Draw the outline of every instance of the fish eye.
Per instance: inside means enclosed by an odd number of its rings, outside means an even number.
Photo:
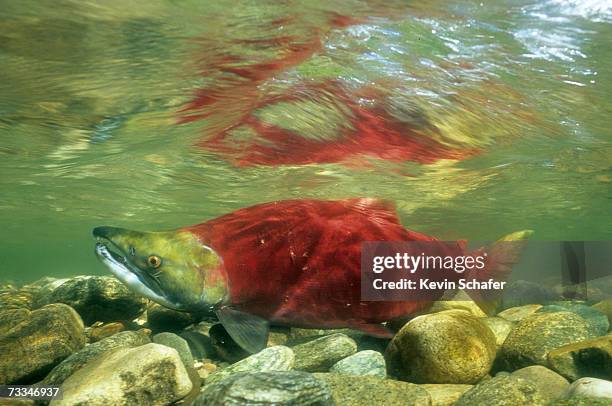
[[[155,268],[155,269],[160,267],[162,263],[162,259],[158,256],[154,255],[150,255],[147,259],[147,263],[150,267]]]

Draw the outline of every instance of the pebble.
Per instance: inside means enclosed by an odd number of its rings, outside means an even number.
[[[326,372],[333,365],[337,362],[357,352],[357,345],[355,341],[344,334],[338,333],[321,337],[311,341],[291,347],[295,354],[295,369],[311,372]]]
[[[505,319],[511,321],[516,322],[522,320],[538,311],[543,306],[539,304],[530,304],[521,306],[509,308],[497,314],[497,316]]]
[[[158,406],[170,404],[183,398],[189,394],[193,386],[189,376],[176,350],[162,345],[153,343],[133,348],[120,348],[92,360],[69,377],[62,385],[63,400],[52,400],[50,406],[75,406],[79,405],[98,406],[114,405],[147,406]]]
[[[189,346],[186,340],[179,336],[173,333],[168,332],[158,333],[159,334],[154,335],[152,341],[155,343],[167,346],[175,349],[178,353],[182,361],[185,366],[191,368],[194,364],[194,360]]]
[[[195,401],[193,406],[264,406],[268,405],[281,406],[330,406],[334,405],[330,390],[326,383],[305,372],[295,371],[287,371],[277,372],[244,372],[235,374],[215,383],[206,386]]]
[[[241,372],[258,372],[281,371],[289,371],[294,367],[295,359],[294,353],[291,348],[283,346],[277,346],[273,347],[269,347],[261,351],[235,363],[210,375],[205,382],[206,385],[221,381],[231,375]]]
[[[467,391],[455,402],[453,406],[467,406],[484,405],[507,406],[545,406],[548,402],[547,398],[536,385],[522,378],[510,375],[499,375],[482,382]]]
[[[552,401],[560,397],[569,386],[569,382],[565,378],[553,371],[545,367],[538,365],[534,365],[517,370],[512,373],[512,376],[522,378],[536,385],[540,390],[542,394],[548,401]]]
[[[147,344],[151,342],[149,335],[143,330],[138,331],[125,331],[91,344],[87,345],[64,360],[51,371],[41,382],[44,385],[60,385],[71,375],[90,361],[104,353],[122,347],[136,347]]]
[[[547,356],[549,352],[564,345],[592,338],[588,323],[581,317],[571,312],[543,312],[534,314],[520,321],[508,335],[500,351],[499,362],[500,367],[510,371],[537,364],[547,366]]]
[[[386,365],[384,357],[380,352],[369,350],[364,350],[349,356],[339,361],[330,368],[330,372],[344,374],[359,376],[375,376],[385,378],[386,376]]]
[[[497,350],[495,334],[476,317],[464,311],[456,310],[449,310],[441,312],[420,316],[410,321],[398,332],[389,345],[385,356],[391,373],[409,382],[426,383],[470,384],[477,382],[485,376],[491,368]]]
[[[34,311],[22,310],[13,311],[7,315],[4,312],[0,313],[1,326],[0,339],[0,384],[21,383],[25,384],[32,383],[41,378],[64,359],[84,346],[86,342],[83,322],[77,312],[69,306],[62,304],[51,304]]]

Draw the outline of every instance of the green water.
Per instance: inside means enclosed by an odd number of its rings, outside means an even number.
[[[612,7],[609,2],[516,1],[390,2],[365,1],[309,2],[87,1],[51,1],[4,2],[0,11],[0,251],[2,279],[28,281],[44,275],[107,274],[93,255],[92,226],[113,225],[139,229],[168,229],[198,223],[242,207],[278,199],[376,196],[394,200],[406,227],[447,239],[460,238],[490,240],[517,229],[532,228],[540,240],[610,240],[612,232]],[[274,75],[257,90],[312,80],[337,79],[349,83],[370,83],[391,88],[397,102],[418,106],[441,132],[444,143],[478,149],[480,154],[465,160],[441,160],[431,164],[374,162],[360,167],[332,164],[238,167],[198,145],[213,129],[231,122],[234,111],[220,111],[203,120],[178,125],[182,107],[192,100],[195,92],[219,80],[220,74],[205,63],[221,55],[237,55],[258,60],[271,50],[233,40],[295,34],[305,38],[319,32],[323,46],[309,58]],[[315,107],[276,106],[269,118],[287,122],[306,134],[328,134],[334,118],[316,109],[317,99],[311,100]],[[332,15],[352,16],[361,22],[345,27],[332,27],[327,23]],[[239,109],[241,100],[234,100],[226,107]],[[288,21],[280,31],[278,19]]]

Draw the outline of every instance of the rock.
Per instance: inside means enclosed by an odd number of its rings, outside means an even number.
[[[358,352],[339,361],[330,368],[330,372],[359,376],[375,376],[385,378],[386,376],[386,365],[384,357],[381,353],[370,350],[367,350]]]
[[[547,366],[547,354],[553,350],[567,344],[592,338],[588,323],[582,318],[574,313],[568,312],[558,312],[550,313],[546,312],[533,314],[519,322],[507,337],[500,351],[499,362],[502,369],[513,370],[536,364]]]
[[[609,324],[612,325],[612,299],[606,299],[597,303],[592,306],[591,307],[601,312],[607,316],[608,318]]]
[[[539,304],[532,304],[528,305],[525,305],[517,307],[510,308],[503,311],[497,314],[497,316],[505,319],[511,321],[519,321],[531,315],[537,311],[543,306]]]
[[[295,371],[281,372],[238,373],[213,384],[206,386],[195,401],[193,406],[224,406],[228,405],[253,406],[277,405],[298,406],[330,406],[334,404],[328,385],[305,372]]]
[[[86,346],[79,351],[71,355],[54,368],[40,383],[44,385],[60,385],[70,376],[76,371],[93,359],[104,353],[118,348],[127,347],[136,347],[147,344],[151,342],[149,337],[143,329],[139,331],[130,331],[122,332],[94,343]]]
[[[429,314],[447,310],[463,310],[468,312],[477,317],[485,317],[487,316],[482,310],[474,301],[470,300],[449,300],[445,301],[438,301],[434,302],[432,306],[428,309],[427,313]]]
[[[431,399],[429,393],[424,389],[415,384],[370,376],[356,376],[328,373],[315,373],[314,376],[318,379],[325,381],[331,389],[332,395],[337,405],[366,406],[376,405],[395,406],[403,406],[407,405],[416,406],[427,406],[431,405]]]
[[[165,332],[164,333],[160,333],[153,336],[153,342],[158,344],[165,345],[176,350],[180,357],[186,367],[193,367],[194,361],[190,348],[186,340],[179,336],[173,333]]]
[[[352,331],[349,329],[315,329],[295,328],[291,328],[291,329],[288,335],[288,345],[290,346],[304,343],[315,339],[334,334],[339,334],[337,333],[348,335]]]
[[[545,303],[556,300],[560,300],[561,296],[551,288],[534,282],[522,280],[512,282],[508,283],[504,289],[502,297],[502,308],[505,309],[536,303]]]
[[[552,401],[560,397],[569,386],[568,381],[560,375],[545,367],[538,365],[526,367],[512,372],[512,376],[522,378],[534,384],[538,387],[542,394],[548,401]]]
[[[609,328],[609,322],[606,314],[587,305],[568,302],[544,306],[538,310],[538,313],[543,312],[548,312],[569,311],[577,314],[586,320],[595,336],[601,336],[606,334]]]
[[[500,317],[487,317],[481,319],[481,322],[488,326],[495,336],[498,348],[502,346],[503,343],[512,329],[514,328],[515,322],[510,321]]]
[[[0,313],[0,320],[4,320],[4,330],[0,335],[0,384],[15,383],[31,383],[42,377],[56,365],[71,354],[83,347],[86,341],[83,322],[77,313],[69,306],[62,304],[52,304],[31,312],[26,310],[27,316],[24,312],[10,313],[9,322]],[[7,329],[8,324],[13,326]]]
[[[337,333],[323,337],[292,347],[295,354],[295,369],[311,372],[326,371],[337,362],[357,352],[357,345],[355,341],[344,334]]]
[[[473,387],[473,385],[461,384],[423,384],[419,386],[428,392],[432,400],[432,406],[452,406],[462,395]]]
[[[78,405],[99,406],[108,405],[166,405],[185,397],[192,390],[192,383],[176,350],[162,345],[152,343],[133,348],[120,348],[92,360],[68,378],[61,387],[63,394],[63,400],[55,400],[51,402],[51,406],[58,405],[65,406]]]
[[[31,311],[25,308],[13,308],[9,309],[0,311],[0,336],[30,317]]]
[[[610,406],[611,402],[606,399],[601,399],[589,397],[579,396],[569,398],[565,399],[558,399],[548,404],[547,406]]]
[[[569,386],[564,394],[564,398],[581,397],[605,399],[612,404],[612,383],[608,380],[600,379],[589,377],[585,377],[575,381]]]
[[[199,360],[210,358],[214,354],[214,350],[211,342],[210,337],[195,331],[189,331],[187,330],[180,333],[179,332],[179,336],[183,338],[187,343],[190,349],[193,358]]]
[[[205,382],[206,385],[220,381],[231,375],[241,372],[259,372],[282,371],[289,371],[294,367],[295,359],[294,353],[289,347],[281,346],[269,347],[261,351],[233,364],[226,368],[214,373],[207,378]]]
[[[96,322],[90,327],[86,329],[86,333],[90,342],[93,343],[116,334],[123,331],[128,330],[128,326],[126,322],[112,322],[108,323]]]
[[[289,340],[289,329],[284,329],[282,330],[278,328],[274,328],[270,330],[267,345],[267,347],[282,345],[286,345]]]
[[[90,325],[97,321],[105,322],[131,320],[143,313],[147,300],[135,294],[116,278],[108,276],[78,276],[65,281],[47,294],[37,300],[38,304],[63,303],[73,307],[81,316],[86,325]]]
[[[548,354],[548,362],[551,368],[567,378],[573,381],[583,377],[593,377],[607,379],[612,379],[612,335],[605,336],[566,345],[558,348],[552,351]]]
[[[458,310],[451,310],[417,317],[405,325],[392,340],[387,350],[386,355],[390,373],[411,382],[422,383],[474,383],[480,380],[489,372],[496,354],[496,339],[490,329],[477,318],[466,312]]]
[[[547,402],[547,398],[539,389],[536,385],[522,378],[510,375],[500,375],[485,381],[475,386],[463,394],[454,405],[455,406],[493,405],[498,406],[544,406]]]
[[[0,310],[22,309],[29,310],[32,308],[33,301],[33,297],[31,292],[27,290],[11,284],[2,284],[0,287]]]
[[[177,332],[194,323],[196,319],[189,313],[181,312],[167,308],[155,303],[151,303],[147,309],[147,316],[148,326],[155,332],[165,332],[163,331]]]

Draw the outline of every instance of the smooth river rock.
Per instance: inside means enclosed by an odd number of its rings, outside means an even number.
[[[462,395],[453,406],[467,406],[484,405],[507,406],[543,406],[548,403],[548,399],[546,395],[542,393],[538,387],[534,384],[525,379],[505,374],[483,381]]]
[[[481,319],[481,322],[488,326],[495,336],[498,348],[500,348],[510,332],[514,327],[516,323],[500,317],[486,317]]]
[[[31,312],[27,310],[15,312],[6,315],[0,312],[0,319],[3,325],[0,335],[0,384],[15,383],[31,383],[41,378],[55,366],[67,357],[84,346],[86,342],[83,322],[77,312],[69,306],[62,304],[52,304]]]
[[[584,304],[568,302],[556,302],[558,303],[544,306],[538,310],[538,313],[543,312],[548,312],[569,311],[575,313],[583,318],[588,323],[593,335],[598,336],[605,335],[609,328],[609,323],[607,315],[600,311]]]
[[[298,371],[275,372],[239,373],[229,376],[222,380],[206,386],[194,402],[194,406],[301,406],[330,406],[334,404],[329,387],[324,381],[316,379],[309,373]]]
[[[330,373],[314,373],[315,377],[324,381],[330,386],[333,397],[337,405],[364,406],[380,405],[391,406],[427,406],[431,405],[431,398],[428,392],[419,386],[411,383],[369,376],[354,376]]]
[[[605,400],[612,404],[612,381],[589,377],[584,377],[573,382],[567,389],[564,395],[565,398],[579,397],[594,398]]]
[[[569,386],[569,382],[564,377],[545,367],[538,365],[534,365],[517,370],[512,373],[512,376],[522,378],[536,385],[544,396],[550,401],[552,401],[562,396]]]
[[[410,382],[427,383],[471,384],[477,382],[485,376],[490,370],[497,351],[496,339],[491,330],[476,317],[464,311],[450,310],[437,313],[420,316],[410,321],[398,332],[389,345],[386,355],[390,373]]]
[[[79,276],[67,280],[37,300],[38,304],[63,303],[74,308],[81,316],[86,325],[90,325],[97,321],[106,322],[126,320],[132,320],[143,312],[148,301],[130,290],[116,278],[109,276]]]
[[[509,308],[497,314],[497,317],[500,317],[510,321],[516,322],[522,320],[527,317],[533,314],[543,307],[541,304],[530,304],[521,306]]]
[[[61,385],[69,376],[95,358],[106,352],[123,347],[136,347],[147,344],[151,342],[149,335],[143,330],[138,331],[125,331],[106,338],[92,344],[87,345],[77,352],[74,353],[64,360],[58,365],[42,380],[41,384],[46,385]]]
[[[548,362],[550,367],[562,375],[573,381],[583,377],[593,377],[605,379],[612,379],[612,335],[605,336],[570,344],[560,347],[552,351],[548,355]]]
[[[386,365],[384,357],[380,352],[369,350],[364,350],[347,357],[339,361],[330,368],[330,372],[359,376],[375,376],[385,378],[386,376]]]
[[[74,406],[78,405],[97,406],[115,405],[136,406],[157,406],[166,405],[179,400],[186,396],[192,390],[192,383],[184,366],[176,350],[162,345],[153,343],[133,348],[122,348],[104,354],[92,360],[68,378],[61,387],[63,391],[63,400],[55,400],[51,402],[51,406]]]
[[[182,360],[184,365],[191,368],[194,364],[194,360],[188,342],[183,338],[173,333],[165,332],[154,335],[152,339],[155,343],[168,346],[175,349],[178,353]]]
[[[502,347],[499,358],[499,364],[502,369],[513,370],[536,364],[546,366],[548,365],[547,357],[549,352],[564,345],[592,338],[592,333],[587,322],[583,318],[572,312],[556,312],[536,313],[520,321],[509,334]]]
[[[338,333],[326,336],[292,347],[295,354],[295,369],[311,372],[327,372],[329,368],[342,359],[354,354],[357,352],[357,344],[353,339],[343,334]]]
[[[282,346],[269,347],[259,352],[237,362],[207,377],[205,383],[207,385],[220,381],[234,374],[244,372],[259,372],[282,371],[289,371],[294,367],[295,359],[293,350],[288,347]]]
[[[452,406],[462,395],[473,387],[473,385],[461,384],[423,384],[419,386],[428,392],[432,401],[432,406]]]

